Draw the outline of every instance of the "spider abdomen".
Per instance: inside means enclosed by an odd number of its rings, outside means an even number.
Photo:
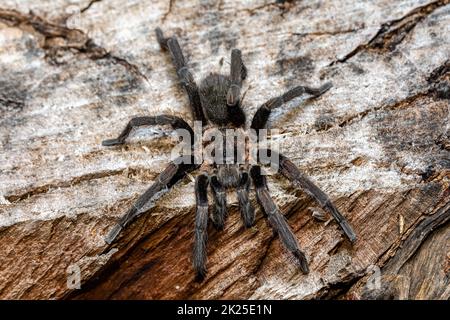
[[[232,188],[236,188],[239,183],[240,175],[237,165],[231,164],[232,165],[226,164],[222,165],[218,166],[217,176],[219,181],[223,186],[224,188],[228,189]]]

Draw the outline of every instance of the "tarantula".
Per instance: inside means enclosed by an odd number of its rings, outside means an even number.
[[[300,249],[298,242],[286,220],[269,194],[266,178],[262,173],[260,165],[214,164],[205,166],[197,164],[193,161],[189,163],[172,161],[149,188],[119,220],[104,240],[110,245],[122,230],[139,215],[141,208],[163,191],[170,188],[184,177],[187,173],[200,168],[202,172],[195,179],[196,208],[193,263],[197,279],[202,280],[206,274],[206,248],[208,219],[219,230],[223,229],[227,211],[226,193],[232,188],[236,191],[242,219],[247,229],[255,223],[255,212],[249,198],[251,180],[255,188],[257,200],[270,224],[286,248],[296,259],[302,272],[308,273],[309,269],[306,257]],[[214,126],[222,130],[229,128],[245,128],[246,117],[241,105],[241,86],[247,75],[247,69],[242,61],[241,50],[232,49],[230,75],[211,73],[197,85],[187,65],[186,61],[176,37],[164,37],[162,30],[158,27],[155,33],[161,49],[169,51],[180,82],[187,93],[194,120],[201,121],[203,128]],[[312,197],[320,206],[331,214],[351,242],[356,241],[356,235],[347,221],[333,204],[326,194],[296,167],[288,158],[280,154],[278,172]],[[327,83],[318,88],[303,86],[297,86],[277,97],[270,99],[258,108],[251,122],[251,128],[256,130],[265,128],[272,110],[281,107],[287,102],[306,93],[314,97],[321,95],[331,87],[331,83]],[[184,129],[193,134],[191,126],[182,118],[171,115],[161,115],[132,118],[118,138],[102,141],[103,146],[123,145],[134,127],[151,125],[170,125],[174,129]],[[208,189],[209,185],[213,196],[214,207],[210,216],[208,213]]]

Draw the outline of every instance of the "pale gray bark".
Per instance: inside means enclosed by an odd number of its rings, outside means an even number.
[[[266,1],[153,1],[27,1],[3,0],[0,6],[0,298],[254,298],[303,299],[323,297],[374,298],[400,297],[449,299],[449,270],[450,142],[449,113],[450,1],[415,0],[393,1],[287,1],[283,4]],[[132,116],[170,113],[191,121],[187,97],[178,84],[170,59],[160,50],[153,31],[158,25],[169,35],[177,35],[197,80],[210,72],[228,72],[231,48],[240,48],[249,73],[241,92],[246,92],[244,105],[249,118],[260,104],[295,85],[318,86],[330,80],[334,86],[322,97],[309,101],[297,99],[271,117],[271,126],[280,128],[281,150],[324,189],[353,225],[359,240],[352,246],[344,240],[336,224],[315,222],[308,209],[315,202],[292,189],[281,177],[270,178],[269,189],[291,225],[310,262],[310,275],[303,275],[290,260],[258,209],[256,227],[245,231],[235,205],[223,233],[209,232],[208,277],[203,284],[195,284],[191,263],[194,217],[194,183],[188,178],[159,200],[157,204],[131,226],[110,252],[102,238],[166,165],[176,140],[157,131],[139,131],[125,147],[103,148],[100,141],[117,136]],[[81,268],[82,290],[67,288],[67,269]],[[376,268],[381,268],[383,291],[367,286]]]

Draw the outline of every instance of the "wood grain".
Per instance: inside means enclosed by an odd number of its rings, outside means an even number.
[[[355,299],[449,299],[450,133],[449,118],[450,80],[450,1],[405,0],[401,1],[287,1],[282,3],[257,0],[245,1],[121,1],[25,1],[3,0],[0,11],[0,299],[210,299],[311,299],[316,298]],[[241,92],[246,92],[244,103],[249,120],[260,104],[296,85],[318,86],[330,80],[334,86],[318,99],[297,99],[271,117],[270,125],[280,129],[281,151],[327,192],[355,229],[359,239],[353,246],[345,240],[335,222],[318,222],[310,216],[314,202],[279,176],[269,178],[269,189],[291,225],[310,263],[310,275],[303,275],[279,242],[258,208],[255,228],[244,229],[234,199],[230,197],[230,215],[223,233],[210,228],[208,247],[208,276],[203,283],[195,283],[191,263],[194,220],[194,182],[188,177],[163,197],[124,232],[112,248],[102,238],[167,164],[176,139],[162,128],[138,131],[125,147],[102,148],[101,141],[118,135],[130,117],[166,113],[191,121],[187,97],[179,85],[169,58],[158,46],[153,32],[157,26],[178,37],[197,81],[210,72],[228,73],[231,48],[240,48],[249,73]],[[81,290],[66,285],[74,267],[81,271]]]

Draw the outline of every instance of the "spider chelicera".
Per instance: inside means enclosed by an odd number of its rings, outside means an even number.
[[[226,193],[231,189],[236,191],[241,214],[245,227],[251,227],[255,221],[255,211],[249,199],[250,185],[253,181],[257,200],[269,222],[285,247],[296,259],[303,274],[309,272],[308,262],[286,220],[269,194],[266,178],[262,173],[260,165],[219,164],[215,163],[208,165],[182,162],[172,161],[150,187],[118,221],[104,240],[109,244],[115,240],[123,228],[127,227],[140,213],[144,206],[164,191],[169,189],[189,172],[200,169],[201,173],[196,176],[195,183],[196,207],[193,265],[196,273],[196,278],[200,280],[206,276],[206,258],[207,228],[209,219],[218,230],[223,229],[227,211]],[[190,71],[176,37],[165,38],[160,28],[156,28],[156,37],[162,49],[169,51],[181,84],[187,93],[194,120],[201,122],[204,129],[213,126],[220,130],[244,128],[246,123],[246,117],[241,105],[241,86],[247,75],[247,70],[242,60],[241,51],[237,49],[232,49],[230,75],[211,73],[197,85]],[[311,196],[324,210],[329,212],[352,243],[356,240],[356,235],[347,221],[333,204],[327,195],[304,174],[285,156],[278,154],[279,165],[277,170],[296,186]],[[331,88],[331,83],[327,83],[318,88],[303,86],[294,87],[283,94],[269,100],[260,106],[253,117],[250,128],[256,130],[265,128],[272,110],[281,107],[287,102],[304,94],[308,94],[315,98]],[[157,125],[171,125],[173,129],[183,129],[193,134],[193,130],[187,122],[179,117],[171,115],[161,115],[132,118],[117,139],[104,140],[101,145],[110,146],[124,144],[132,129],[140,126]],[[214,210],[208,215],[208,187],[210,187],[214,202]]]

